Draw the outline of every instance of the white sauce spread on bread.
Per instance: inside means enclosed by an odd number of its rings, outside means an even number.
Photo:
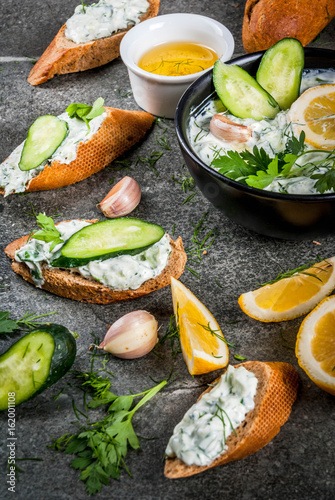
[[[107,116],[106,112],[97,117],[89,121],[90,130],[84,121],[77,118],[70,118],[66,111],[57,117],[67,122],[70,131],[64,140],[50,158],[34,169],[26,171],[22,171],[18,165],[20,161],[22,151],[25,141],[18,146],[11,154],[0,166],[0,187],[4,189],[6,197],[8,194],[24,192],[30,180],[37,176],[46,166],[50,165],[54,160],[64,164],[68,164],[75,160],[77,155],[77,151],[79,143],[83,143],[91,139],[94,134],[98,131]]]
[[[227,370],[221,377],[214,387],[187,411],[182,420],[176,427],[166,449],[166,456],[171,457],[177,457],[187,465],[207,466],[227,450],[226,440],[245,419],[247,413],[253,409],[258,382],[255,374],[241,366],[236,368],[229,366]]]
[[[67,21],[66,25],[65,36],[75,43],[83,43],[97,39],[111,36],[112,34],[125,29],[130,25],[134,25],[140,22],[140,16],[148,10],[149,4],[147,0],[101,0],[90,5],[78,5],[72,17]]]
[[[160,240],[147,249],[142,252],[132,256],[128,255],[123,255],[104,260],[94,260],[83,266],[73,269],[68,269],[69,272],[73,272],[81,274],[84,278],[99,282],[113,289],[120,290],[137,289],[146,281],[159,275],[167,265],[171,249],[169,236],[165,234]],[[36,239],[30,239],[27,244],[20,248],[15,255],[16,262],[23,262],[29,267],[31,274],[36,286],[40,287],[43,285],[42,264],[49,267],[52,260],[60,255],[60,251],[65,242],[75,233],[84,227],[90,225],[91,223],[79,220],[74,220],[60,223],[56,227],[63,242],[57,245],[50,252],[51,242],[47,243]]]
[[[263,148],[268,155],[273,158],[279,153],[283,151],[290,136],[294,135],[298,138],[288,116],[288,111],[280,111],[274,119],[265,119],[258,121],[251,119],[240,119],[228,113],[222,105],[221,101],[213,99],[206,103],[204,109],[191,114],[188,127],[188,136],[192,149],[203,162],[208,165],[219,155],[231,151],[239,151],[248,150],[252,152],[254,145],[259,149]],[[315,188],[317,180],[311,178],[311,174],[324,174],[332,163],[331,160],[327,169],[324,154],[312,153],[301,157],[293,168],[297,170],[303,166],[307,167],[298,175],[286,178],[275,178],[272,183],[263,189],[268,191],[279,192],[289,194],[319,194]],[[218,113],[222,114],[235,123],[245,125],[252,131],[252,135],[247,142],[240,143],[236,142],[224,142],[214,136],[209,130],[209,124],[212,117]],[[303,74],[300,91],[301,93],[308,89],[319,85],[335,83],[335,70],[306,70]],[[318,161],[324,164],[318,168],[314,168]],[[305,143],[306,150],[315,149]]]

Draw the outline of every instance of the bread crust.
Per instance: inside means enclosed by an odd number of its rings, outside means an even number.
[[[283,0],[247,0],[245,10],[243,22],[242,37],[244,49],[249,53],[267,49],[275,43],[285,37],[297,38],[304,46],[311,42],[327,25],[335,15],[335,0],[286,0],[284,3]]]
[[[152,125],[154,119],[153,115],[143,111],[131,111],[105,107],[107,115],[100,128],[88,141],[79,143],[76,159],[67,164],[54,161],[43,169],[38,175],[31,180],[26,188],[25,192],[37,191],[55,189],[75,183],[85,179],[95,173],[101,170],[116,158],[129,149],[136,143],[141,140]],[[0,194],[4,194],[4,190],[0,188]]]
[[[255,408],[248,413],[244,421],[235,429],[237,436],[233,433],[228,437],[226,443],[228,449],[208,466],[187,465],[177,458],[167,458],[164,472],[165,476],[172,479],[194,475],[211,468],[244,458],[254,453],[270,442],[279,431],[281,426],[286,422],[291,412],[292,405],[296,398],[298,387],[298,375],[295,369],[290,364],[279,362],[269,362],[252,361],[233,366],[237,368],[242,366],[255,374],[258,380],[257,391],[255,398]],[[211,390],[210,386],[198,399]]]
[[[58,74],[63,74],[83,71],[101,66],[111,61],[119,56],[119,49],[121,41],[126,33],[134,25],[129,25],[128,28],[108,37],[77,44],[65,37],[66,24],[65,23],[30,72],[28,82],[33,85],[37,85],[45,82]],[[160,0],[148,0],[149,4],[148,11],[139,17],[141,22],[147,19],[154,17],[158,14]]]
[[[147,280],[137,290],[114,290],[96,281],[92,281],[85,278],[78,273],[63,269],[43,267],[42,272],[44,283],[41,288],[62,297],[87,303],[104,304],[108,304],[138,298],[169,285],[171,281],[171,276],[178,278],[183,273],[187,258],[181,237],[174,241],[170,238],[171,249],[172,249],[167,265],[158,277]],[[29,235],[25,235],[9,244],[5,249],[6,255],[13,260],[12,269],[30,283],[34,284],[29,268],[25,263],[15,261],[15,252],[27,243]],[[97,222],[96,220],[86,222]]]

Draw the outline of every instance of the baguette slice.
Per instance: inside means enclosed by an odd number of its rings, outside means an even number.
[[[237,436],[233,433],[228,437],[226,443],[228,449],[208,466],[187,465],[177,458],[167,458],[164,473],[167,478],[177,478],[190,476],[211,468],[244,458],[254,453],[270,442],[279,431],[281,426],[286,422],[291,412],[292,405],[296,398],[298,386],[298,375],[295,369],[290,364],[279,362],[271,362],[250,361],[235,366],[235,368],[242,366],[255,374],[258,380],[257,390],[255,398],[255,408],[248,413],[245,419],[236,429]],[[200,397],[204,394],[212,389],[208,388]]]
[[[75,43],[65,37],[66,24],[65,23],[30,72],[28,82],[33,85],[37,85],[43,83],[52,78],[57,74],[63,74],[83,71],[101,66],[113,60],[119,56],[119,48],[122,38],[133,25],[129,25],[127,29],[118,32],[108,37],[98,39],[83,43]],[[148,0],[149,4],[148,10],[140,18],[141,22],[147,19],[154,17],[158,14],[160,0]]]
[[[183,273],[187,258],[183,247],[183,243],[181,237],[174,241],[170,238],[170,242],[172,250],[167,265],[158,277],[147,280],[137,290],[114,290],[96,281],[92,281],[85,278],[78,273],[64,269],[43,267],[42,271],[44,282],[41,288],[62,297],[83,302],[99,304],[108,304],[116,302],[138,298],[171,284],[171,276],[178,278]],[[8,257],[13,260],[12,269],[30,283],[34,284],[28,266],[24,263],[15,261],[15,252],[27,243],[29,235],[26,235],[12,242],[5,248],[5,252]],[[91,220],[87,222],[98,222],[95,220]]]
[[[283,38],[297,38],[304,46],[310,43],[327,25],[335,15],[335,1],[333,0],[260,0],[247,0],[245,7],[245,11],[243,21],[242,38],[244,49],[249,53],[267,49]]]
[[[37,191],[55,189],[72,184],[85,179],[95,173],[101,170],[119,156],[129,149],[143,137],[152,125],[154,118],[151,114],[143,111],[132,111],[106,107],[105,108],[107,116],[98,131],[86,142],[79,143],[76,159],[67,164],[54,161],[29,182],[26,188],[25,192]],[[4,190],[0,187],[0,194],[4,194]]]

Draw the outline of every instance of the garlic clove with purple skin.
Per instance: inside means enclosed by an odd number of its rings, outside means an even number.
[[[143,310],[138,310],[124,315],[111,325],[103,341],[99,346],[99,348],[111,353],[117,357],[125,359],[133,359],[141,357],[150,352],[155,346],[158,340],[157,333],[158,324],[154,316]]]
[[[97,206],[103,213],[106,217],[115,218],[126,215],[133,211],[139,203],[141,199],[141,190],[137,181],[129,176],[125,176],[122,180],[117,183],[106,196]]]

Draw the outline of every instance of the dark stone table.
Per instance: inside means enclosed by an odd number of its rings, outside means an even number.
[[[320,254],[324,257],[334,256],[334,237],[322,238],[320,246],[311,241],[280,241],[258,235],[236,225],[213,208],[198,192],[191,202],[183,203],[188,195],[170,178],[174,175],[180,179],[186,172],[175,134],[173,120],[167,120],[153,128],[142,142],[121,158],[130,164],[129,174],[141,183],[143,198],[135,215],[150,221],[159,222],[170,234],[175,223],[175,234],[182,236],[186,247],[190,247],[194,224],[207,212],[207,230],[217,228],[215,241],[199,266],[194,265],[200,279],[186,270],[181,279],[214,314],[228,340],[237,344],[230,351],[230,361],[235,364],[234,354],[244,355],[249,360],[277,360],[293,363],[301,378],[301,386],[289,420],[270,444],[257,453],[241,461],[183,480],[167,480],[163,474],[163,459],[165,447],[175,425],[208,383],[215,378],[215,374],[191,378],[180,354],[173,361],[168,343],[160,348],[161,359],[151,353],[143,359],[127,361],[109,357],[105,368],[115,373],[112,378],[113,390],[118,394],[141,391],[154,385],[153,380],[167,378],[174,365],[173,381],[137,414],[133,423],[139,435],[153,440],[142,439],[140,451],[130,451],[126,460],[133,477],[122,471],[120,480],[103,487],[96,499],[217,499],[334,499],[334,398],[314,385],[299,367],[294,352],[284,345],[294,346],[301,319],[279,324],[260,323],[247,317],[239,308],[237,299],[240,294],[277,275],[280,270],[292,269]],[[29,125],[41,114],[59,114],[71,102],[91,102],[102,95],[107,105],[127,109],[137,109],[131,94],[126,68],[120,59],[95,70],[58,77],[34,88],[25,81],[32,64],[30,59],[40,55],[79,2],[75,0],[8,0],[1,5],[0,73],[1,85],[1,130],[0,159],[4,159],[24,138]],[[13,318],[18,320],[27,310],[39,314],[57,311],[53,320],[79,333],[77,357],[73,369],[89,371],[91,332],[102,340],[109,325],[122,315],[135,309],[146,309],[155,315],[161,325],[160,336],[166,330],[172,310],[171,293],[168,287],[136,301],[112,305],[91,305],[60,298],[33,287],[14,274],[3,251],[8,242],[29,232],[34,225],[31,204],[36,212],[61,213],[57,220],[76,218],[90,219],[100,216],[95,206],[109,190],[112,176],[118,182],[127,171],[108,168],[82,182],[59,190],[9,197],[1,200],[0,304],[2,310],[10,310]],[[87,497],[84,484],[78,481],[79,473],[70,467],[71,457],[46,447],[52,440],[76,429],[72,400],[82,410],[82,392],[73,386],[75,377],[70,373],[36,398],[16,409],[16,454],[20,468],[15,495],[7,490],[7,414],[3,413],[0,434],[1,449],[0,497],[30,500],[82,499]],[[212,17],[224,23],[233,33],[235,40],[235,56],[244,54],[241,37],[244,2],[211,0],[182,2],[162,0],[160,13],[191,12]],[[333,20],[313,46],[335,49],[335,24]],[[156,164],[157,176],[147,164],[136,161],[138,156],[144,158],[157,151],[164,153]],[[0,351],[4,351],[19,334],[0,339]],[[157,142],[163,135],[172,149],[163,149]],[[94,369],[102,369],[101,358],[97,358]],[[64,388],[64,393],[55,401],[55,396]]]

